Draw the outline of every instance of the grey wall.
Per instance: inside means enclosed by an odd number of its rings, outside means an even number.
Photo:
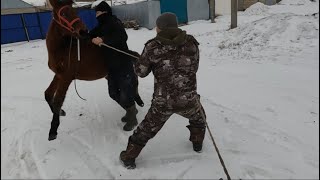
[[[140,26],[145,27],[149,29],[153,29],[155,26],[156,19],[160,14],[160,2],[158,1],[143,1],[145,2],[141,2],[132,4],[121,5],[117,6],[112,6],[112,9],[114,13],[119,19],[124,20],[133,20],[133,19],[137,20]]]
[[[187,0],[187,5],[188,21],[203,20],[208,20],[209,18],[209,7],[208,0]]]
[[[150,28],[148,29],[154,29],[152,28],[156,27],[156,22],[157,18],[161,15],[161,12],[160,1],[148,1],[149,13],[149,22],[148,24]]]

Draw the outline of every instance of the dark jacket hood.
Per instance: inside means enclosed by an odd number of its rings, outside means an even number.
[[[178,28],[168,28],[161,30],[157,35],[155,39],[159,41],[164,45],[181,45],[185,43],[187,36],[186,31],[184,31]]]
[[[110,20],[110,17],[111,19],[113,15],[107,13],[103,13],[105,14],[102,14],[96,18],[99,24],[103,24]]]
[[[106,13],[112,15],[112,9],[109,5],[109,4],[104,1],[101,2],[101,3],[97,5],[94,9],[96,10],[94,11],[97,11],[108,12]]]

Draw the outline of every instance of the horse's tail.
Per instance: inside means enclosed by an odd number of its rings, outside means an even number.
[[[135,97],[135,102],[141,107],[145,106],[144,105],[144,103],[141,98],[138,92]]]
[[[138,81],[138,77],[135,73],[134,81],[135,91],[136,89],[134,100],[135,98],[135,102],[141,107],[145,106],[144,105],[144,103],[141,98],[139,94],[138,87],[139,82]],[[140,54],[137,52],[131,50],[127,50],[128,53],[133,55],[137,57],[140,57]],[[132,58],[133,61],[135,61],[138,59]]]
[[[135,76],[134,81],[135,91],[136,89],[135,94],[135,95],[134,99],[137,104],[141,107],[145,106],[144,105],[144,103],[141,98],[139,94],[138,87],[138,83],[139,85],[138,81],[138,77],[135,73],[134,78]]]

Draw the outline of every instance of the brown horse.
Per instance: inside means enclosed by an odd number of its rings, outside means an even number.
[[[53,116],[49,133],[49,141],[57,138],[57,130],[60,123],[60,116],[65,116],[65,112],[61,109],[69,86],[72,81],[76,79],[89,81],[107,77],[108,73],[106,64],[107,58],[100,47],[91,43],[91,40],[82,38],[82,34],[87,31],[85,24],[80,19],[77,15],[76,10],[72,6],[73,0],[49,0],[53,8],[53,17],[46,38],[46,42],[48,53],[48,63],[49,67],[55,74],[54,78],[45,92],[45,98],[51,109]],[[143,106],[143,104],[137,90],[135,99],[138,105]],[[80,39],[80,62],[78,58],[77,39]],[[138,81],[134,84],[138,87]]]

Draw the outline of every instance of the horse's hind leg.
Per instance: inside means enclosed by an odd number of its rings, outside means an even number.
[[[58,78],[57,75],[55,75],[52,81],[47,89],[46,88],[45,95],[45,99],[47,102],[52,112],[53,113],[54,113],[53,111],[53,107],[52,102],[53,104],[53,98],[57,89],[58,82]],[[60,115],[63,116],[67,115],[66,114],[65,111],[61,109],[60,111]]]
[[[63,79],[59,79],[58,82],[56,91],[51,105],[52,105],[53,117],[51,124],[51,127],[49,132],[49,136],[48,140],[50,141],[56,139],[58,132],[57,134],[57,130],[60,124],[60,118],[61,108],[65,98],[66,93],[70,84],[72,81],[72,79],[66,79],[68,80]]]

